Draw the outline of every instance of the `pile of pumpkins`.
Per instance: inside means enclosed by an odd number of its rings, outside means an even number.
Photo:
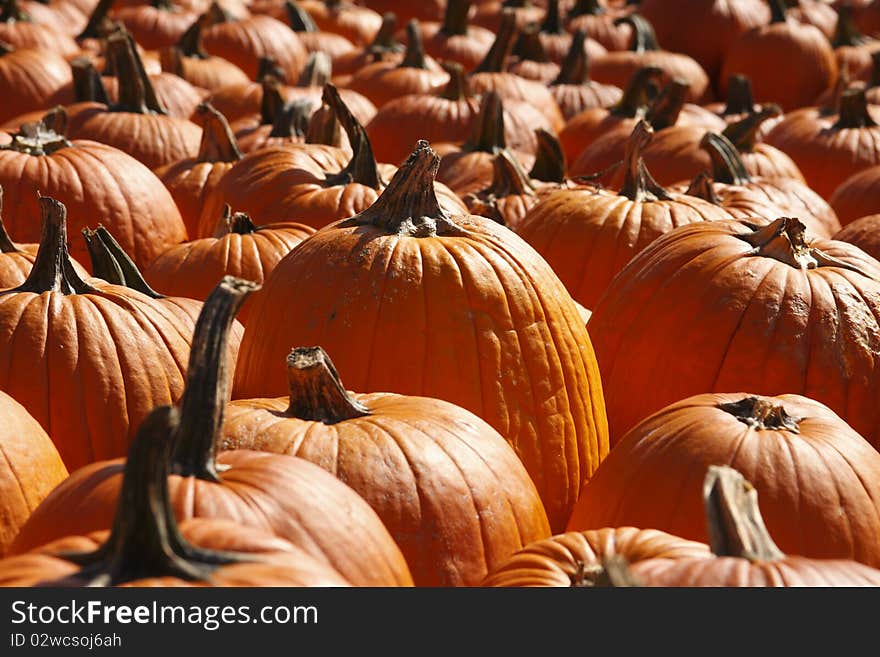
[[[424,0],[0,0],[0,552],[0,586],[364,586],[369,587],[880,586],[880,0]]]

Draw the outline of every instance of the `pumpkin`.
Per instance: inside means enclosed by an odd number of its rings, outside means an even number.
[[[789,117],[777,125],[766,137],[766,142],[787,153],[800,168],[809,186],[826,199],[830,198],[835,189],[850,176],[875,164],[880,164],[880,127],[873,117],[875,106],[868,106],[864,89],[849,89],[842,94],[839,112],[835,115],[822,116],[817,113],[805,113]]]
[[[880,260],[880,242],[878,242],[880,215],[872,214],[860,218],[854,221],[848,223],[837,233],[833,237],[833,239],[849,243],[858,247],[876,259]]]
[[[787,14],[796,21],[802,24],[814,26],[820,30],[826,38],[833,39],[837,31],[839,11],[845,5],[839,4],[835,7],[824,0],[784,0],[788,8]]]
[[[721,220],[732,218],[725,210],[700,199],[680,193],[667,192],[653,178],[641,156],[655,133],[646,121],[637,124],[627,142],[623,166],[624,180],[619,192],[593,187],[582,187],[549,192],[527,214],[515,231],[525,240],[551,265],[574,299],[588,308],[593,309],[615,275],[638,253],[660,236],[676,227],[696,222]]]
[[[192,301],[189,310],[157,301],[142,293],[126,287],[80,279],[68,259],[66,241],[66,208],[53,198],[41,197],[39,201],[44,234],[32,269],[23,285],[0,292],[0,313],[4,329],[0,337],[0,349],[8,366],[0,381],[3,390],[20,402],[52,437],[67,467],[73,469],[97,458],[110,458],[124,453],[139,421],[157,404],[176,401],[183,389],[182,369],[190,348],[184,333],[193,325]],[[83,392],[75,396],[50,394],[57,377]],[[46,336],[36,342],[15,340],[16,335]],[[17,362],[28,362],[28,368],[15,368]],[[46,368],[51,364],[52,377],[46,377]]]
[[[511,52],[511,57],[506,65],[505,70],[527,80],[536,81],[546,85],[558,76],[560,68],[558,63],[551,61],[541,40],[540,27],[537,23],[531,23],[521,27]]]
[[[579,530],[624,524],[652,527],[692,540],[709,541],[697,492],[710,465],[726,465],[738,470],[753,483],[763,501],[764,520],[782,549],[790,553],[819,558],[845,558],[876,566],[880,561],[880,548],[875,540],[880,530],[878,485],[874,473],[880,465],[880,454],[827,406],[801,395],[785,394],[774,398],[740,392],[735,394],[700,394],[669,405],[637,424],[617,443],[581,495],[569,521],[568,529]]]
[[[322,52],[329,57],[331,61],[335,58],[351,54],[357,50],[356,46],[348,39],[340,34],[329,32],[320,31],[312,18],[299,3],[294,0],[286,0],[283,4],[272,5],[266,13],[288,24],[297,35],[300,41],[308,53]]]
[[[704,69],[692,58],[687,55],[661,49],[651,25],[644,17],[637,14],[628,14],[615,21],[631,24],[633,28],[633,41],[629,51],[609,51],[605,56],[595,59],[592,64],[592,76],[596,81],[621,87],[625,85],[635,71],[646,66],[656,66],[662,70],[663,83],[667,84],[674,79],[684,79],[689,85],[687,100],[692,103],[703,103],[712,100],[712,91],[709,77]]]
[[[689,559],[709,558],[711,554],[706,544],[677,537],[662,531],[629,527],[615,527],[559,534],[527,545],[491,572],[480,585],[486,587],[571,587],[575,588],[596,586],[605,561],[617,557],[624,558],[629,565],[648,559]]]
[[[658,40],[665,48],[691,56],[701,65],[712,79],[717,79],[726,52],[737,37],[748,30],[766,25],[772,16],[765,0],[643,0],[639,6],[639,13],[651,23]]]
[[[119,81],[118,102],[112,105],[95,104],[91,107],[82,109],[71,116],[68,126],[68,136],[74,139],[86,139],[101,142],[127,152],[151,169],[188,157],[194,157],[198,151],[201,132],[198,126],[188,120],[165,115],[165,109],[160,102],[129,37],[119,32],[108,39],[108,52]]]
[[[761,110],[762,106],[754,102],[750,78],[744,75],[732,74],[727,81],[727,92],[724,102],[709,103],[703,107],[715,113],[727,123],[737,122]]]
[[[631,77],[620,100],[609,108],[593,108],[587,109],[569,119],[564,127],[558,134],[567,161],[572,162],[594,141],[619,126],[624,131],[630,132],[644,115],[657,90],[654,83],[660,76],[662,72],[658,67],[644,67],[635,72]]]
[[[119,7],[113,11],[113,18],[123,24],[126,30],[131,33],[136,42],[146,50],[157,50],[176,44],[186,31],[197,20],[197,15],[193,12],[174,5],[170,0],[155,0],[152,4]]]
[[[302,457],[328,470],[359,493],[380,516],[404,554],[417,586],[465,586],[478,584],[488,571],[528,542],[547,537],[550,533],[544,508],[530,477],[510,446],[496,431],[471,413],[441,400],[385,393],[353,394],[345,391],[335,367],[321,347],[294,349],[286,359],[290,396],[280,398],[237,400],[228,406],[221,445],[225,449],[253,449]]]
[[[215,91],[223,86],[248,84],[249,79],[247,74],[234,64],[220,57],[208,55],[204,49],[201,37],[201,23],[195,20],[175,45],[160,50],[160,64],[163,71],[175,74],[195,86],[210,91]]]
[[[472,19],[473,23],[494,32],[499,32],[505,20],[504,16],[508,13],[512,14],[517,28],[522,28],[527,25],[540,23],[545,14],[544,8],[533,4],[532,0],[484,0],[477,3]]]
[[[624,14],[620,12],[603,7],[599,0],[576,0],[569,10],[566,16],[566,27],[570,31],[582,30],[590,38],[595,40],[610,51],[620,51],[628,49],[633,39],[633,30],[630,24],[615,20]]]
[[[469,24],[468,14],[473,3],[469,0],[447,0],[442,22],[422,22],[420,28],[425,51],[429,55],[439,60],[456,62],[469,72],[481,62],[488,52],[495,38],[493,32],[480,26]]]
[[[405,57],[399,64],[389,61],[370,64],[356,71],[346,86],[363,95],[378,107],[399,96],[417,93],[426,93],[448,82],[449,76],[436,63],[425,55],[422,45],[420,33],[416,22],[410,22],[407,26],[408,41]]]
[[[828,39],[818,28],[787,19],[784,0],[767,0],[772,14],[771,22],[743,33],[733,40],[726,52],[720,76],[721,94],[726,93],[726,82],[730,75],[735,73],[746,75],[751,79],[755,97],[760,102],[775,102],[787,111],[809,105],[822,93],[834,84],[838,69],[833,50]]]
[[[70,68],[60,54],[50,50],[27,48],[17,49],[0,39],[0,89],[8,90],[0,107],[0,124],[24,113],[45,108],[52,98],[71,78]]]
[[[294,217],[300,222],[318,229],[336,220],[351,216],[368,207],[374,201],[384,184],[384,180],[394,172],[394,166],[377,164],[364,129],[348,109],[336,88],[328,84],[325,88],[325,98],[346,131],[353,150],[350,160],[339,170],[332,165],[318,168],[303,162],[298,154],[292,154],[287,158],[273,158],[274,151],[267,149],[260,152],[264,157],[242,160],[225,175],[204,206],[198,234],[203,237],[213,234],[221,208],[226,204],[245,212],[257,223],[264,224],[287,221]],[[455,194],[443,186],[441,190],[445,206],[461,212],[465,207]]]
[[[860,250],[843,242],[809,239],[801,222],[794,218],[782,217],[764,226],[744,220],[700,223],[685,227],[660,238],[636,257],[612,282],[593,314],[590,325],[608,403],[609,426],[615,442],[640,420],[670,403],[703,391],[748,390],[760,395],[794,391],[826,404],[873,444],[878,443],[877,386],[872,377],[877,310],[874,291],[880,279],[878,263]],[[785,350],[768,350],[770,337]]]
[[[867,37],[859,32],[852,15],[852,7],[848,5],[842,5],[837,8],[838,18],[836,31],[832,39],[832,43],[839,70],[846,70],[850,79],[870,81],[874,70],[874,60],[872,56],[880,50],[880,41]]]
[[[446,185],[454,192],[462,197],[471,193],[476,193],[490,185],[494,174],[493,158],[495,153],[506,148],[506,124],[503,104],[499,95],[492,91],[483,96],[478,114],[473,117],[470,137],[462,144],[438,144],[437,151],[442,157],[437,179]],[[513,157],[529,165],[534,158],[526,153],[518,152]]]
[[[289,222],[255,226],[246,214],[226,212],[219,223],[214,236],[191,241],[171,248],[159,256],[143,274],[153,287],[167,294],[204,300],[224,274],[236,276],[262,284],[280,260],[300,242],[315,232],[314,228],[299,223]],[[250,298],[239,312],[238,319],[245,324]]]
[[[348,0],[301,0],[301,5],[310,15],[319,29],[323,31],[340,34],[356,45],[365,45],[370,43],[381,28],[383,13],[364,6],[360,6]]]
[[[439,206],[432,184],[440,160],[426,142],[420,142],[410,159],[398,171],[378,200],[365,212],[327,227],[301,243],[270,275],[249,316],[245,350],[239,354],[233,395],[237,398],[283,395],[288,385],[269,365],[286,355],[291,344],[320,344],[333,354],[339,371],[355,389],[378,390],[443,399],[473,412],[497,429],[517,451],[539,490],[552,528],[562,526],[573,503],[576,481],[587,479],[606,453],[602,394],[597,384],[589,337],[572,301],[551,269],[524,241],[489,219],[465,215],[450,215]],[[402,321],[419,323],[407,333],[414,339],[401,340],[395,327]],[[350,325],[373,337],[354,346],[350,341]],[[536,369],[523,370],[522,363],[533,363]],[[407,364],[389,369],[387,362]],[[442,313],[429,310],[441,303]]]
[[[559,73],[550,84],[550,90],[566,121],[586,110],[596,108],[609,108],[619,103],[623,95],[622,90],[616,86],[602,84],[590,79],[588,57],[584,46],[585,34],[582,30],[574,34],[570,49],[561,64]]]
[[[403,60],[405,47],[395,36],[397,18],[394,13],[387,13],[382,16],[380,28],[371,42],[364,46],[362,50],[344,54],[333,60],[334,83],[338,85],[344,85],[349,82],[353,73],[367,65],[380,61],[393,61],[398,63]]]
[[[880,165],[876,165],[867,168],[846,178],[834,191],[829,200],[831,206],[837,214],[841,224],[845,226],[851,222],[864,216],[880,212],[880,205],[877,201],[877,193],[880,188]]]
[[[60,32],[54,27],[32,20],[31,16],[21,8],[17,0],[4,0],[0,15],[0,41],[8,44],[18,49],[33,49],[54,51],[63,57],[72,57],[79,53],[79,48],[71,36]]]
[[[234,277],[223,277],[205,303],[192,339],[193,348],[187,370],[187,382],[176,425],[164,430],[173,434],[173,457],[162,460],[170,464],[167,497],[177,519],[200,518],[234,520],[237,524],[268,531],[285,538],[356,585],[377,586],[411,585],[412,580],[402,555],[380,520],[365,501],[323,469],[296,457],[243,450],[225,452],[215,460],[214,449],[228,399],[227,376],[233,362],[226,354],[230,326],[242,301],[257,285]],[[66,535],[86,533],[111,526],[114,512],[125,489],[124,478],[125,460],[96,461],[78,470],[53,491],[34,512],[17,537],[14,552],[21,553]]]
[[[11,143],[0,148],[0,185],[7,189],[4,211],[5,222],[10,232],[23,242],[38,242],[40,237],[36,219],[39,215],[38,193],[51,195],[65,204],[70,211],[72,228],[79,231],[92,220],[96,209],[100,209],[100,220],[118,236],[123,247],[143,267],[168,246],[181,242],[186,238],[186,228],[172,197],[156,176],[140,162],[119,149],[86,140],[71,141],[40,124],[28,124],[14,135]],[[84,245],[78,243],[71,246],[73,258],[84,261],[87,252]]]
[[[738,472],[730,467],[709,467],[703,487],[707,532],[710,536],[713,558],[651,559],[638,562],[631,567],[632,578],[641,586],[686,587],[710,586],[717,587],[757,586],[762,587],[823,586],[879,586],[880,570],[846,559],[825,559],[786,555],[779,548],[765,526],[758,500],[764,505],[765,493],[757,489]]]
[[[761,108],[738,121],[730,122],[722,134],[735,146],[748,173],[753,176],[769,178],[787,178],[806,183],[803,175],[793,160],[784,152],[760,140],[759,136],[767,123],[782,117],[782,112],[778,105],[765,104]]]
[[[277,537],[230,521],[196,519],[178,524],[169,501],[168,463],[173,443],[172,437],[180,422],[179,414],[172,406],[157,407],[145,420],[129,452],[110,530],[81,535],[65,536],[25,554],[0,560],[0,586],[235,586],[348,586],[347,582],[337,571]]]
[[[156,169],[155,173],[170,192],[180,212],[189,235],[196,235],[205,196],[215,188],[224,174],[242,157],[225,117],[209,104],[202,104],[198,110],[202,125],[202,137],[198,155],[194,158],[188,158]]]

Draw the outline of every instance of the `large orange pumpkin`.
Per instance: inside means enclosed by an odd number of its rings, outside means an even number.
[[[440,158],[423,141],[369,210],[323,229],[302,243],[276,267],[250,314],[245,347],[236,366],[234,394],[236,398],[276,396],[286,391],[288,382],[276,366],[294,344],[318,344],[332,352],[340,373],[357,390],[378,390],[444,399],[476,413],[500,432],[515,448],[540,491],[552,528],[562,526],[576,497],[577,482],[586,480],[607,452],[603,401],[587,332],[569,295],[548,265],[526,243],[502,226],[482,217],[450,215],[439,207],[432,183]],[[351,342],[352,327],[369,339]],[[402,325],[407,324],[406,339],[400,339]]]
[[[196,326],[178,421],[168,431],[174,434],[174,455],[170,460],[167,498],[178,519],[201,518],[234,520],[237,524],[269,531],[295,544],[357,585],[378,586],[411,585],[412,581],[406,562],[381,520],[363,499],[322,468],[295,457],[246,450],[228,451],[215,460],[215,445],[223,422],[228,393],[227,377],[235,361],[227,356],[227,343],[234,316],[243,300],[257,285],[234,277],[224,277],[205,303]],[[63,536],[90,532],[111,526],[116,508],[125,492],[125,460],[96,461],[76,471],[43,501],[17,536],[14,551],[21,553]]]
[[[880,341],[880,264],[859,249],[840,241],[811,239],[798,219],[783,217],[763,226],[745,220],[701,223],[683,227],[662,237],[638,255],[614,280],[592,315],[590,326],[606,392],[612,440],[616,442],[639,421],[672,402],[706,391],[745,390],[759,394],[799,393],[826,404],[874,445],[880,444],[880,388],[874,355]]]
[[[43,109],[51,102],[51,98],[72,79],[70,69],[63,57],[59,54],[50,50],[27,48],[16,49],[0,40],[0,88],[6,90],[4,101],[0,107],[0,123],[4,123],[12,118],[30,111]]]

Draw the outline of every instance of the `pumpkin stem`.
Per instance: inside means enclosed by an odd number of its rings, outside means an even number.
[[[90,257],[93,275],[115,285],[123,286],[135,290],[155,299],[165,298],[147,284],[138,268],[108,230],[100,224],[94,231],[84,227],[82,232]]]
[[[506,147],[503,105],[500,95],[494,91],[490,91],[482,97],[480,109],[474,121],[471,136],[462,146],[462,150],[492,153]]]
[[[288,375],[290,402],[286,414],[306,421],[319,422],[330,425],[347,420],[365,416],[370,411],[345,390],[338,373],[329,357],[320,346],[314,347],[301,347],[293,349],[286,358]]]
[[[399,65],[399,68],[407,68],[427,69],[423,44],[418,21],[412,18],[406,25],[407,41],[407,45],[404,58]]]
[[[544,63],[549,62],[544,45],[540,37],[540,26],[533,23],[525,26],[519,31],[519,35],[511,52],[515,56],[522,60]]]
[[[687,81],[680,79],[674,79],[667,84],[646,111],[645,119],[650,123],[655,130],[661,130],[675,125],[685,102],[690,85]]]
[[[804,418],[798,418],[788,415],[783,405],[765,397],[753,396],[747,396],[738,401],[719,404],[718,408],[732,415],[738,420],[756,430],[783,430],[799,434],[798,424]]]
[[[749,77],[741,74],[732,74],[728,79],[727,101],[722,116],[749,114],[753,113],[755,110],[751,81]]]
[[[870,56],[872,61],[871,77],[867,88],[872,88],[880,86],[880,49],[879,49],[872,52]]]
[[[517,37],[518,29],[516,23],[516,12],[511,9],[503,9],[500,24],[495,40],[484,58],[471,73],[492,72],[502,72],[505,68],[505,64],[513,49]]]
[[[649,51],[655,51],[660,49],[654,29],[650,22],[642,16],[634,13],[620,17],[614,20],[614,25],[629,24],[633,30],[633,41],[629,50],[638,53]]]
[[[434,237],[440,234],[454,234],[459,235],[463,233],[450,219],[438,202],[433,182],[439,167],[440,159],[426,140],[420,140],[406,162],[399,168],[386,188],[374,204],[359,214],[340,223],[340,226],[370,225],[385,230],[388,234],[403,235],[414,237]]]
[[[0,252],[5,253],[17,253],[19,250],[12,241],[7,232],[4,224],[2,220],[3,194],[3,187],[0,185]]]
[[[290,27],[295,32],[319,32],[318,28],[311,16],[294,0],[286,0],[284,6]]]
[[[159,58],[161,71],[171,73],[180,77],[184,77],[184,56],[181,50],[178,46],[170,46],[159,50]]]
[[[861,33],[857,27],[853,18],[851,5],[846,4],[842,4],[837,7],[837,26],[831,43],[833,48],[845,46],[857,46],[869,44],[874,40]]]
[[[183,56],[201,59],[205,59],[209,56],[204,49],[201,36],[202,30],[202,20],[201,18],[194,21],[192,25],[185,31],[177,43],[177,47]]]
[[[644,66],[635,71],[628,81],[621,100],[608,111],[613,115],[624,118],[634,118],[641,115],[645,111],[656,91],[656,81],[664,72],[657,66]]]
[[[782,109],[776,104],[764,104],[760,111],[749,114],[744,118],[727,126],[722,134],[741,152],[752,152],[757,141],[757,135],[763,123],[768,120],[782,115]]]
[[[865,90],[855,88],[844,91],[841,96],[838,120],[833,127],[838,130],[847,129],[853,129],[877,126],[877,123],[873,119],[869,113]]]
[[[584,15],[600,15],[605,13],[604,7],[600,4],[599,0],[578,0],[569,11],[567,15],[567,19],[570,20],[576,17]]]
[[[445,11],[442,25],[440,31],[444,36],[463,36],[467,34],[468,22],[468,16],[472,2],[469,0],[448,0]]]
[[[380,59],[383,54],[400,52],[404,50],[404,46],[395,37],[396,25],[397,21],[396,16],[393,12],[388,12],[383,15],[381,26],[373,40],[366,49],[366,53],[370,55],[374,60]]]
[[[112,111],[146,114],[150,113],[163,114],[168,113],[159,101],[151,82],[145,71],[130,35],[125,33],[117,33],[108,38],[107,45],[107,56],[111,60],[118,82],[118,102],[112,106]]]
[[[261,125],[273,125],[280,114],[282,114],[285,106],[285,101],[281,92],[281,83],[278,77],[270,75],[260,77],[262,92],[260,111],[261,117]]]
[[[95,289],[83,281],[76,272],[71,263],[68,252],[67,237],[66,207],[60,202],[52,198],[41,196],[39,200],[42,229],[40,245],[31,271],[26,280],[18,287],[3,293],[18,292],[32,292],[38,294],[46,292],[59,292],[66,295],[95,292]]]
[[[460,63],[449,60],[441,64],[450,77],[449,81],[439,96],[452,101],[458,101],[470,96],[469,82],[463,67]]]
[[[819,265],[805,236],[806,226],[796,218],[781,217],[769,224],[755,229],[752,233],[738,236],[743,240],[754,247],[753,254],[773,258],[799,269],[813,269]]]
[[[305,137],[305,143],[314,144],[321,144],[342,147],[341,128],[335,113],[327,103],[322,103],[321,107],[313,113],[309,121],[308,127]]]
[[[838,114],[841,104],[841,99],[843,94],[849,87],[850,80],[848,66],[841,66],[838,73],[830,98],[827,104],[820,108],[820,115],[827,116]]]
[[[249,215],[243,212],[238,212],[232,213],[230,205],[225,203],[223,215],[218,223],[213,237],[220,238],[230,234],[236,234],[243,235],[252,234],[258,231],[258,227],[254,224]]]
[[[297,86],[302,87],[322,87],[330,80],[332,73],[332,61],[330,57],[326,52],[314,52],[309,54],[306,65],[301,74],[297,82]]]
[[[205,102],[200,104],[197,108],[196,113],[201,120],[201,124],[203,129],[199,152],[197,158],[197,162],[233,162],[240,160],[242,156],[233,133],[225,117],[209,103]]]
[[[31,20],[30,16],[19,7],[17,0],[4,0],[0,5],[0,23],[30,22]]]
[[[668,200],[672,197],[655,181],[647,169],[641,156],[643,150],[653,138],[654,130],[645,120],[640,120],[633,130],[627,144],[623,162],[625,173],[623,185],[618,195],[624,196],[635,202]]]
[[[612,555],[603,559],[601,563],[588,565],[582,562],[578,562],[578,570],[570,576],[572,588],[578,588],[637,587],[642,585],[634,577],[625,558],[620,555]]]
[[[68,123],[68,116],[64,106],[58,105],[48,111],[41,117],[40,122],[49,130],[59,135],[66,135]]]
[[[589,63],[585,45],[586,35],[583,30],[577,30],[573,36],[571,45],[560,67],[559,75],[549,85],[553,86],[565,84],[570,85],[582,85],[590,81],[589,68]]]
[[[38,156],[51,154],[63,148],[70,147],[71,143],[61,134],[52,129],[42,121],[22,124],[16,133],[12,133],[12,142],[4,146],[0,146],[0,150],[13,150],[17,152]],[[56,112],[66,113],[63,108],[59,108]],[[55,120],[56,126],[61,122]]]
[[[261,81],[268,77],[274,78],[282,83],[286,81],[286,76],[284,71],[277,63],[274,58],[265,56],[258,59],[258,67],[256,80]]]
[[[771,538],[760,513],[757,490],[736,470],[728,466],[711,465],[704,480],[703,497],[711,550],[717,556],[731,556],[756,561],[779,561],[785,556]]]
[[[303,98],[284,105],[275,116],[269,136],[277,138],[305,138],[308,128],[313,105],[311,99]]]
[[[559,0],[548,0],[546,12],[544,20],[540,26],[540,32],[546,34],[560,35],[565,33],[565,30],[563,29],[560,15]]]
[[[718,182],[734,185],[744,185],[750,182],[751,178],[735,146],[723,135],[707,132],[700,142],[700,147],[707,151],[712,161],[712,178]]]
[[[785,1],[785,0],[767,0],[771,13],[771,24],[778,23],[786,23],[786,18],[787,7]]]
[[[215,460],[215,442],[222,424],[229,395],[229,380],[228,336],[236,315],[246,297],[261,286],[253,282],[226,275],[206,299],[195,327],[186,377],[186,385],[180,404],[180,419],[172,470],[182,476],[192,476],[209,481],[219,481]]]
[[[209,26],[226,23],[234,21],[234,17],[215,0],[211,4],[208,9],[200,18],[200,19],[204,20],[206,25]]]
[[[694,177],[685,193],[687,195],[700,198],[715,205],[719,205],[719,203],[713,187],[713,181],[709,175],[705,172],[701,172]]]
[[[376,190],[380,189],[384,183],[381,178],[370,141],[363,127],[347,107],[335,85],[329,83],[324,86],[323,101],[330,106],[348,137],[353,153],[352,158],[344,169],[338,173],[326,177],[324,183],[327,186],[344,185],[352,183],[358,183]]]
[[[103,37],[111,30],[110,26],[111,22],[108,16],[109,12],[115,0],[99,0],[89,17],[86,25],[82,31],[76,36],[75,40],[80,41],[91,38],[96,39]]]
[[[493,159],[493,178],[489,187],[473,195],[471,200],[477,202],[479,209],[474,208],[474,214],[478,214],[492,219],[498,223],[505,225],[505,220],[498,210],[497,205],[498,200],[512,195],[531,196],[535,194],[535,189],[528,176],[522,169],[518,161],[507,150],[498,150]]]
[[[538,181],[562,184],[565,180],[565,156],[558,138],[546,129],[540,128],[535,131],[537,142],[537,149],[533,166],[529,173],[529,177]]]

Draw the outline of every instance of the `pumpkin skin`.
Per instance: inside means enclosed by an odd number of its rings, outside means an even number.
[[[564,523],[573,502],[574,482],[587,479],[606,452],[603,402],[586,330],[571,299],[551,269],[525,242],[491,220],[473,216],[448,216],[438,208],[430,184],[437,166],[436,156],[423,141],[369,211],[327,227],[301,243],[267,278],[263,295],[253,306],[235,373],[234,398],[267,397],[283,394],[288,386],[275,364],[287,354],[290,344],[319,344],[332,353],[340,374],[353,389],[378,390],[443,399],[471,411],[493,426],[514,446],[542,496],[552,528]],[[399,225],[408,217],[435,217],[440,226],[436,234],[418,238]],[[347,327],[356,325],[372,340],[353,349]],[[417,322],[409,331],[412,340],[398,340],[398,322]],[[513,369],[522,374],[522,362],[535,364],[525,376],[512,376]],[[427,206],[393,205],[422,197]],[[388,361],[407,362],[407,367],[387,368]],[[435,315],[434,304],[442,304],[443,310]],[[551,416],[539,409],[554,407]],[[565,460],[546,457],[565,454]]]
[[[594,39],[610,51],[621,51],[629,48],[633,40],[633,29],[631,25],[625,22],[618,22],[616,19],[626,14],[626,9],[621,9],[602,6],[600,0],[577,0],[566,14],[566,27],[571,33],[581,29],[589,38]]]
[[[15,50],[7,50],[4,46],[0,51],[0,88],[13,91],[4,95],[4,101],[0,109],[0,124],[22,114],[44,108],[49,104],[50,100],[71,78],[70,68],[64,58],[59,54],[50,50],[24,48]]]
[[[421,22],[419,26],[426,53],[435,59],[456,62],[469,71],[476,67],[489,51],[495,38],[492,31],[482,27],[468,24],[468,13],[472,3],[468,0],[448,0],[442,22]]]
[[[254,226],[247,216],[238,213],[221,220],[222,232],[213,237],[199,239],[175,246],[160,255],[144,272],[144,277],[151,286],[165,294],[204,300],[224,275],[231,275],[262,284],[280,260],[299,243],[315,232],[315,228],[293,222]],[[250,297],[239,312],[238,319],[245,325],[251,299]]]
[[[121,7],[113,12],[115,19],[119,20],[132,35],[137,43],[146,50],[156,50],[175,45],[198,17],[195,13],[183,10],[178,7],[168,7],[145,5]]]
[[[880,481],[875,473],[880,466],[880,454],[827,406],[797,394],[767,397],[741,393],[733,394],[700,394],[668,406],[634,426],[615,446],[581,494],[568,525],[569,531],[624,524],[654,527],[680,537],[705,542],[709,540],[699,491],[709,465],[727,465],[741,472],[758,491],[763,518],[777,545],[785,552],[809,557],[852,559],[875,567],[880,561],[880,515]]]
[[[849,243],[858,247],[874,258],[880,260],[880,225],[880,215],[875,214],[866,216],[849,223],[835,235],[833,239]]]
[[[601,188],[583,187],[549,192],[528,213],[516,230],[553,268],[574,299],[588,308],[593,308],[613,278],[633,257],[661,235],[677,227],[695,222],[722,220],[733,218],[725,210],[701,199],[681,193],[669,193],[658,186],[650,177],[640,155],[652,139],[653,130],[643,121],[636,126],[629,140],[624,165],[626,176],[619,193]]]
[[[0,436],[0,449],[4,456],[0,471],[0,556],[4,555],[21,527],[33,511],[52,489],[67,477],[67,470],[50,438],[39,424],[26,410],[23,406],[5,393],[0,392],[0,415],[4,432]]]
[[[3,15],[0,19],[0,41],[19,49],[29,49],[50,50],[66,58],[76,56],[80,49],[72,37],[58,30],[53,27],[31,19],[27,13],[20,10],[18,3],[9,2],[4,6]]]
[[[525,544],[549,536],[549,526],[538,492],[513,450],[495,430],[468,411],[439,400],[386,393],[356,394],[345,393],[331,362],[320,348],[299,348],[288,356],[291,397],[237,400],[228,406],[220,444],[221,449],[250,449],[302,457],[332,473],[359,493],[383,520],[405,556],[416,586],[476,586],[488,571]]]
[[[586,38],[584,31],[578,31],[573,36],[570,48],[561,63],[559,74],[550,83],[550,90],[566,121],[587,109],[600,108],[609,108],[620,102],[624,92],[617,86],[604,84],[591,80],[589,74],[589,63],[585,44]]]
[[[880,190],[880,165],[867,168],[845,179],[834,191],[829,200],[830,204],[837,214],[841,224],[845,226],[851,222],[865,216],[880,212],[880,204],[877,200],[877,194]]]
[[[174,517],[182,520],[195,517],[232,520],[241,525],[267,530],[295,544],[357,585],[378,586],[411,585],[412,580],[402,554],[375,513],[363,499],[322,468],[295,457],[245,450],[224,452],[216,462],[213,452],[228,397],[227,376],[229,369],[228,342],[235,312],[246,295],[256,287],[255,283],[225,276],[205,303],[192,338],[193,348],[187,370],[186,390],[180,404],[179,418],[163,430],[174,439],[173,454],[164,455],[165,470],[160,482],[167,487],[166,498]],[[16,539],[16,551],[23,552],[65,535],[79,534],[111,526],[124,489],[128,460],[97,461],[76,471],[49,495],[32,515]]]
[[[23,144],[0,149],[0,185],[8,190],[4,202],[4,221],[9,231],[21,242],[38,242],[40,237],[39,226],[35,218],[39,216],[38,193],[52,196],[65,204],[69,212],[71,230],[79,231],[95,220],[95,210],[100,207],[100,221],[111,230],[139,266],[143,267],[169,246],[186,239],[186,229],[173,198],[155,175],[143,164],[126,153],[113,147],[86,140],[68,141],[40,126],[29,131]],[[88,261],[85,245],[76,239],[69,248],[76,261]]]
[[[319,29],[326,32],[338,33],[357,45],[366,45],[373,39],[382,24],[382,14],[372,9],[347,2],[335,3],[327,3],[320,0],[301,0],[300,4],[310,15]],[[399,16],[399,20],[403,21],[405,17]]]
[[[614,443],[643,418],[677,400],[705,391],[744,390],[770,395],[793,391],[826,404],[872,444],[880,442],[877,400],[878,382],[872,372],[878,310],[875,294],[880,277],[878,263],[864,252],[841,241],[808,239],[800,222],[784,217],[760,228],[745,220],[693,224],[662,237],[637,256],[614,280],[592,315],[590,326],[607,396],[609,424]],[[767,351],[771,335],[774,344],[786,344],[786,350]],[[649,328],[638,317],[651,317]]]
[[[480,585],[488,587],[570,587],[589,586],[591,570],[601,567],[606,559],[616,556],[623,557],[630,565],[648,559],[710,558],[711,554],[706,544],[680,538],[658,530],[629,527],[617,527],[577,532],[568,532],[528,544],[489,574]]]

